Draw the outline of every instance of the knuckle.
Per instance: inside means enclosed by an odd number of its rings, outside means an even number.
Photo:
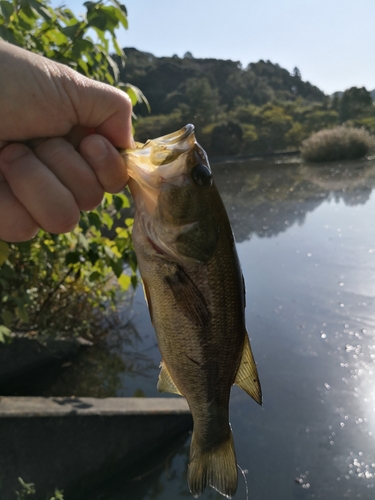
[[[38,157],[41,161],[46,161],[58,166],[66,164],[67,149],[72,147],[65,141],[60,138],[52,138],[44,141],[42,143],[35,147],[35,152]]]
[[[0,151],[0,167],[2,172],[5,176],[12,175],[13,168],[19,164],[23,164],[26,161],[30,160],[32,153],[30,149],[24,145],[18,143],[14,143],[7,146]]]

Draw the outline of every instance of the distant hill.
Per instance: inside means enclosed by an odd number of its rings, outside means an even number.
[[[334,93],[330,96],[333,97],[338,96],[336,97],[341,98],[344,92],[342,91],[338,91]],[[375,101],[375,89],[371,91],[369,91],[371,96],[374,101]]]
[[[293,74],[273,62],[261,60],[255,63],[251,63],[244,69],[238,61],[214,59],[195,59],[189,52],[182,58],[177,56],[156,58],[153,54],[140,51],[134,48],[124,48],[127,57],[126,66],[121,72],[121,79],[132,83],[140,88],[145,94],[150,103],[153,114],[169,114],[184,100],[186,86],[190,80],[203,77],[207,78],[212,88],[217,90],[219,96],[220,104],[232,110],[236,99],[241,98],[259,107],[274,98],[285,101],[293,101],[300,97],[309,102],[322,102],[326,95],[315,86],[302,80],[298,69],[296,67]],[[146,113],[145,109],[136,112],[141,115]]]
[[[150,103],[151,114],[145,105],[136,105],[135,110],[137,117],[134,137],[140,142],[169,133],[189,123],[194,123],[199,141],[211,157],[240,156],[295,150],[299,148],[302,141],[318,130],[329,128],[345,123],[351,126],[364,127],[370,132],[375,133],[375,111],[370,94],[366,89],[354,87],[343,92],[338,92],[332,96],[325,95],[320,89],[303,79],[297,67],[291,73],[278,64],[262,60],[251,63],[245,68],[237,61],[214,59],[196,59],[189,52],[183,57],[156,57],[152,54],[132,48],[124,48],[127,58],[125,67],[121,69],[121,81],[133,84],[141,89]]]

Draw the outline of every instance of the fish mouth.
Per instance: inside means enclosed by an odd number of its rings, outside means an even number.
[[[144,177],[153,176],[157,170],[158,175],[164,179],[175,176],[181,169],[181,156],[186,154],[193,148],[196,141],[194,131],[194,125],[189,124],[175,132],[158,138],[149,140],[145,143],[136,143],[136,149],[128,149],[123,152],[123,156],[126,162],[129,176],[137,181]],[[172,162],[176,164],[171,166]],[[169,171],[168,175],[166,170]]]
[[[166,189],[172,185],[180,187],[190,182],[186,172],[187,164],[186,159],[189,154],[197,143],[196,142],[194,131],[194,125],[188,124],[176,132],[147,141],[145,144],[137,143],[135,149],[128,149],[122,152],[130,179],[129,186],[136,204],[141,202],[145,207],[148,213],[153,213],[156,206],[158,195],[161,189]]]

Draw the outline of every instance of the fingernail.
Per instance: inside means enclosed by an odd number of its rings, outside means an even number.
[[[1,158],[3,162],[9,163],[14,161],[28,154],[29,153],[29,149],[25,146],[21,144],[12,144],[8,146],[4,148],[4,149],[1,153]]]
[[[136,145],[133,137],[131,137],[131,149],[135,149],[136,147]]]
[[[86,145],[86,153],[89,158],[93,160],[101,160],[105,158],[108,154],[108,150],[106,144],[101,139],[97,138],[90,140]]]

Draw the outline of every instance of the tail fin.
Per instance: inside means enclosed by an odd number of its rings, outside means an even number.
[[[202,452],[195,442],[194,433],[193,431],[190,453],[190,460],[188,472],[188,482],[190,491],[195,498],[199,497],[207,486],[210,486],[227,498],[232,498],[237,489],[237,469],[235,452],[232,432],[230,430],[230,434],[227,440],[211,450]]]

